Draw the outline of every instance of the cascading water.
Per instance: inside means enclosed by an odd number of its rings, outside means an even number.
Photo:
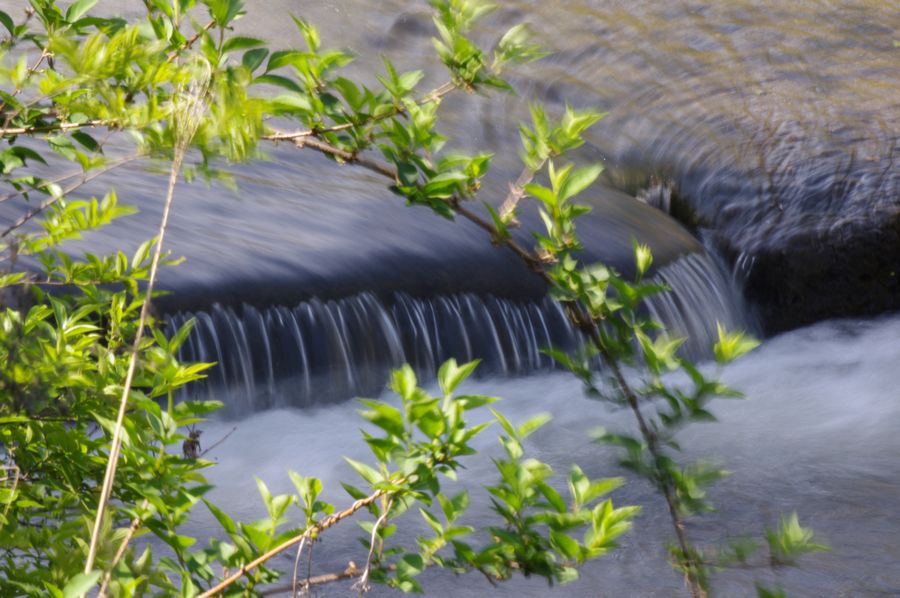
[[[168,318],[169,329],[175,329],[194,317],[196,326],[180,352],[182,361],[216,362],[206,382],[195,384],[189,394],[225,397],[232,413],[282,406],[304,406],[362,395],[376,394],[384,387],[389,370],[407,362],[425,379],[431,379],[442,362],[452,357],[462,361],[482,359],[479,374],[524,374],[552,369],[554,361],[541,350],[550,347],[566,350],[577,348],[580,339],[558,303],[548,299],[536,303],[470,294],[417,298],[397,292],[387,302],[368,292],[339,300],[324,302],[314,298],[291,308],[280,306],[258,309],[246,304],[237,309],[217,305],[207,312],[179,313]],[[716,336],[716,321],[731,329],[754,329],[737,289],[721,264],[707,253],[690,253],[659,270],[655,278],[672,290],[654,297],[646,304],[650,315],[666,325],[675,335],[686,337],[685,352],[693,356],[706,356]]]
[[[776,525],[781,514],[798,513],[802,524],[812,527],[832,550],[800,559],[798,567],[725,569],[713,577],[713,596],[726,598],[752,596],[754,582],[783,586],[790,596],[807,598],[896,596],[900,583],[900,519],[896,516],[900,497],[900,435],[896,434],[900,411],[896,388],[900,387],[900,316],[873,321],[827,322],[767,340],[760,348],[723,370],[725,382],[747,394],[746,400],[716,400],[711,408],[719,423],[691,425],[679,434],[686,460],[713,459],[733,474],[711,487],[709,498],[718,510],[690,521],[690,538],[705,548],[745,534],[761,540],[765,528]],[[368,424],[357,415],[354,401],[309,409],[276,409],[250,414],[238,421],[216,420],[202,424],[207,447],[237,429],[208,455],[219,463],[210,470],[211,500],[246,522],[266,515],[253,477],[263,479],[273,493],[294,492],[286,469],[322,479],[326,500],[342,507],[353,501],[341,490],[340,481],[354,483],[359,477],[341,457],[373,462],[358,429]],[[649,484],[632,478],[611,496],[617,505],[638,504],[644,509],[618,549],[583,568],[581,581],[550,588],[541,579],[520,577],[495,587],[479,575],[456,576],[449,572],[428,571],[422,580],[427,596],[464,598],[488,596],[535,597],[669,598],[688,595],[678,574],[669,566],[666,544],[672,540],[665,503]],[[560,477],[576,462],[592,477],[624,475],[616,465],[619,452],[590,441],[592,430],[601,425],[612,431],[633,427],[630,414],[584,397],[579,380],[562,372],[515,378],[468,381],[462,391],[502,397],[497,406],[517,424],[540,412],[552,413],[554,420],[527,440],[527,454],[548,462]],[[458,484],[447,483],[444,491],[451,495],[463,488],[470,489],[472,505],[462,524],[482,529],[496,520],[483,484],[496,483],[497,476],[490,459],[502,454],[493,426],[475,440],[479,454],[467,460]],[[330,529],[316,546],[312,575],[344,570],[348,561],[363,562],[367,553],[358,540],[365,533],[350,523]],[[430,533],[413,509],[400,520],[393,545],[414,546],[416,535]],[[220,537],[222,528],[200,508],[190,530],[203,537]],[[351,596],[350,582],[315,589],[319,598]],[[285,554],[271,562],[289,577],[296,554]],[[399,596],[378,585],[370,596]],[[397,405],[394,395],[384,392],[380,399]],[[435,392],[433,380],[420,381]],[[556,486],[567,496],[563,479]]]

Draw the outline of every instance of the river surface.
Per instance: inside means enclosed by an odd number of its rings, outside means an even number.
[[[694,425],[679,436],[689,458],[713,458],[733,474],[714,486],[709,496],[718,510],[688,522],[690,536],[701,545],[748,533],[759,539],[764,526],[775,526],[780,515],[797,512],[802,523],[815,529],[832,551],[801,558],[799,567],[776,571],[730,571],[715,575],[716,596],[751,596],[753,582],[782,583],[792,597],[857,596],[891,596],[900,594],[900,520],[897,510],[900,499],[900,435],[896,434],[900,413],[897,391],[900,386],[900,316],[874,320],[828,322],[775,337],[724,371],[724,381],[746,393],[746,400],[720,400],[712,407],[721,422]],[[329,490],[325,497],[340,506],[350,502],[338,485],[357,476],[341,457],[367,459],[367,449],[358,432],[366,423],[355,414],[355,402],[316,408],[268,410],[246,418],[206,424],[203,439],[211,444],[237,426],[237,430],[209,455],[219,463],[208,475],[217,486],[211,497],[235,516],[253,519],[265,514],[252,476],[260,476],[274,492],[292,491],[285,469],[319,477]],[[590,431],[600,425],[612,430],[633,428],[628,413],[612,412],[583,396],[579,383],[565,373],[481,380],[467,385],[466,390],[500,396],[499,408],[517,422],[544,411],[555,418],[528,441],[527,451],[563,474],[576,462],[592,477],[619,475],[614,452],[591,442]],[[684,596],[680,578],[670,570],[662,544],[672,538],[662,499],[641,481],[631,481],[611,495],[617,504],[641,504],[644,510],[619,550],[585,567],[581,581],[553,589],[551,596]],[[462,577],[428,573],[424,581],[428,596],[544,596],[549,591],[543,581],[518,579],[494,589],[479,574]],[[491,427],[475,443],[482,450],[459,476],[473,496],[468,521],[477,526],[491,520],[487,493],[478,486],[495,480],[489,457],[501,454]],[[342,571],[349,561],[364,562],[365,552],[355,540],[364,534],[351,523],[329,532],[315,549],[314,572]],[[423,532],[414,512],[400,528],[412,534]],[[319,596],[347,595],[349,586],[319,590]],[[294,555],[284,555],[275,565],[289,571]],[[218,534],[214,526],[198,524],[198,534]],[[390,593],[376,587],[375,596]]]
[[[514,23],[526,21],[553,56],[510,73],[518,96],[451,96],[442,107],[444,128],[458,149],[489,149],[497,155],[482,198],[497,204],[518,172],[516,123],[527,117],[527,101],[538,98],[558,113],[565,104],[608,111],[576,159],[604,163],[605,179],[585,197],[595,210],[580,226],[589,254],[627,271],[632,237],[653,246],[658,275],[674,289],[650,311],[691,338],[691,352],[702,357],[718,321],[755,331],[777,319],[779,330],[817,321],[822,313],[800,303],[781,313],[757,313],[752,292],[762,257],[812,240],[831,247],[874,223],[900,223],[900,48],[900,3],[895,0],[735,0],[724,2],[615,0],[504,1],[477,34],[488,43]],[[210,473],[216,501],[237,517],[252,518],[262,513],[252,476],[262,477],[275,491],[289,490],[286,468],[322,478],[334,501],[343,504],[336,482],[354,475],[340,458],[365,454],[349,396],[378,395],[390,367],[409,360],[427,381],[442,358],[485,358],[483,373],[469,388],[504,397],[503,408],[517,417],[548,410],[556,417],[528,446],[562,473],[573,460],[593,476],[618,475],[613,454],[588,440],[592,427],[629,427],[629,419],[583,397],[578,383],[550,369],[539,347],[575,342],[531,273],[466,223],[448,223],[419,208],[406,208],[367,172],[335,168],[322,158],[279,145],[249,164],[229,167],[238,186],[179,184],[167,245],[188,262],[162,274],[162,285],[176,292],[158,305],[174,324],[194,315],[199,325],[184,357],[218,361],[207,386],[190,391],[226,401],[228,416],[205,425],[204,444],[211,444],[236,426],[238,430],[211,454],[220,463]],[[753,580],[784,583],[791,596],[900,596],[900,318],[889,315],[874,319],[826,321],[767,339],[759,349],[724,372],[726,380],[749,397],[716,405],[721,423],[692,427],[681,436],[689,457],[713,456],[734,472],[710,493],[719,510],[690,524],[691,537],[703,544],[775,524],[780,514],[795,511],[833,547],[831,552],[804,558],[799,569],[721,572],[714,582],[720,596],[751,596]],[[347,71],[370,83],[384,53],[402,69],[425,69],[427,88],[445,79],[431,49],[428,7],[413,0],[293,2],[251,2],[239,29],[283,47],[303,44],[287,13],[293,11],[320,27],[325,45],[351,49],[358,59]],[[658,495],[633,480],[614,494],[619,504],[640,503],[645,509],[620,550],[585,569],[582,581],[552,591],[559,596],[669,596],[683,594],[682,583],[666,564],[663,545],[671,533]],[[70,249],[127,250],[155,233],[165,188],[164,167],[135,162],[86,186],[83,192],[101,194],[116,186],[122,202],[136,204],[142,212],[90,237]],[[482,579],[429,572],[425,580],[429,596],[544,595],[548,588],[538,581],[518,579],[495,590]],[[351,525],[331,532],[316,550],[316,571],[342,570],[348,558],[363,562]],[[475,497],[490,478],[491,433],[485,433],[467,479]],[[856,296],[856,288],[838,277],[823,292]],[[100,3],[105,10],[137,14],[140,2]],[[11,222],[26,205],[5,201],[0,220]],[[762,278],[790,287],[791,274],[774,269]],[[201,512],[193,529],[201,535],[218,534]],[[476,525],[489,515],[482,499],[471,510]],[[347,595],[343,587],[321,589],[318,595]],[[127,153],[127,144],[113,141],[109,154]],[[21,11],[21,3],[0,1],[6,11]],[[633,199],[639,192],[656,208]]]

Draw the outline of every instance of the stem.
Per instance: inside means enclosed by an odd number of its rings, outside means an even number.
[[[664,456],[656,434],[650,427],[640,407],[637,394],[628,382],[619,364],[609,352],[600,335],[596,320],[576,309],[574,304],[568,303],[571,320],[586,335],[599,351],[605,365],[609,367],[638,424],[639,430],[654,460],[654,466]],[[678,510],[678,500],[670,480],[665,475],[658,475],[658,485],[663,494],[679,547],[687,564],[685,573],[692,598],[706,598],[706,593],[698,581],[697,572],[701,565],[691,554],[690,545],[685,532],[683,518]],[[395,168],[388,164],[362,157],[312,137],[293,139],[298,148],[308,147],[344,162],[357,165],[396,181],[398,176]],[[501,242],[522,260],[536,274],[550,286],[555,283],[543,267],[544,261],[509,237]],[[498,231],[494,225],[463,206],[459,198],[453,197],[447,202],[455,212],[489,233],[493,239],[499,238]],[[527,168],[518,179],[524,181],[528,176]]]
[[[383,502],[383,511],[373,526],[371,534],[370,545],[365,567],[362,575],[358,581],[353,586],[358,592],[360,596],[370,589],[368,581],[378,538],[378,531],[380,527],[387,520],[392,504],[392,499],[388,499]]]
[[[292,579],[292,598],[297,598],[298,594],[298,581],[300,560],[306,543],[306,538],[304,538],[299,545],[294,564]]]
[[[215,26],[216,22],[214,19],[206,24],[203,28],[195,33],[192,37],[185,41],[183,45],[169,54],[167,58],[167,62],[172,63],[182,51],[190,49],[196,41],[198,41],[203,34]]]
[[[302,138],[317,137],[327,133],[334,133],[375,123],[406,113],[404,106],[395,106],[394,110],[380,116],[367,119],[362,123],[345,123],[321,129],[309,129],[291,132],[276,131],[268,135],[263,136],[262,139],[270,141],[291,141]],[[430,92],[417,101],[418,105],[423,105],[439,101],[445,96],[457,89],[457,84],[449,80]]]
[[[173,158],[164,208],[150,270],[145,298],[140,313],[137,330],[130,354],[129,362],[118,412],[98,506],[84,571],[89,574],[93,568],[99,544],[103,519],[110,497],[118,463],[118,459],[121,448],[123,424],[129,396],[136,368],[138,356],[150,307],[163,245],[178,176],[186,147],[183,143],[176,150]]]
[[[40,67],[44,60],[50,56],[49,52],[46,48],[42,48],[41,54],[35,63],[28,69],[24,80],[20,86],[18,86],[11,94],[12,99],[22,92],[24,83],[27,83],[34,74]],[[12,112],[5,118],[2,131],[0,137],[6,137],[9,123],[21,112],[21,109]],[[0,114],[4,110],[7,104],[7,100],[3,100],[0,104]]]
[[[588,333],[590,340],[599,351],[604,362],[612,371],[617,384],[625,398],[638,424],[639,430],[654,461],[654,466],[663,455],[656,434],[649,426],[642,412],[637,395],[627,381],[619,364],[610,354],[599,333],[596,321],[589,319]],[[678,510],[678,500],[668,476],[659,476],[660,472],[657,467],[658,484],[666,502],[670,518],[682,556],[689,563],[685,573],[692,598],[706,598],[706,593],[697,579],[696,570],[699,565],[692,555],[684,527],[684,520]]]
[[[319,533],[334,526],[341,521],[351,516],[361,509],[366,507],[385,495],[385,491],[379,490],[372,494],[356,501],[346,509],[330,516],[310,527],[302,533],[297,535],[265,553],[249,563],[243,565],[235,572],[213,587],[199,595],[198,598],[211,598],[240,579],[249,572],[262,565],[273,557],[305,540],[316,537]]]
[[[352,578],[359,577],[362,573],[357,567],[355,563],[351,561],[343,572],[325,574],[308,577],[304,584],[308,588],[312,586],[321,585]],[[293,591],[293,585],[283,585],[259,591],[259,596],[269,596],[287,593]]]
[[[0,238],[4,238],[14,231],[19,228],[67,195],[94,179],[124,164],[139,158],[141,154],[135,154],[113,162],[104,167],[89,174],[84,174],[80,180],[62,191],[59,195],[50,197],[43,202],[36,208],[28,212],[22,216],[14,223],[5,229],[0,234]],[[9,199],[10,195],[2,199],[4,200]]]
[[[505,220],[508,215],[514,215],[519,203],[525,196],[524,187],[532,181],[537,172],[541,170],[546,162],[544,158],[534,169],[525,167],[514,183],[510,185],[510,189],[509,193],[498,211],[500,218]]]
[[[231,436],[239,427],[235,426],[221,438],[199,454],[197,458],[202,457],[224,442],[227,438]]]
[[[111,579],[112,571],[124,555],[128,545],[136,533],[142,522],[141,516],[135,516],[130,525],[128,531],[120,544],[114,557],[107,569],[104,573],[99,591],[96,598],[105,598],[107,594],[108,585]],[[149,501],[145,498],[139,510],[143,510],[149,507]]]
[[[109,126],[113,125],[112,121],[102,120],[90,120],[80,123],[64,122],[48,125],[11,128],[4,128],[0,133],[0,137],[10,137],[20,135],[28,135],[36,133],[63,131],[90,127]]]

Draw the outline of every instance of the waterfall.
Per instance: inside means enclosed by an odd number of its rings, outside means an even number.
[[[246,304],[237,309],[215,304],[207,311],[177,313],[166,318],[171,331],[193,318],[196,325],[178,354],[181,360],[216,362],[207,379],[186,389],[188,396],[224,399],[230,410],[237,413],[282,406],[308,406],[358,396],[377,395],[385,384],[389,370],[408,362],[423,380],[431,380],[441,363],[452,356],[460,361],[482,359],[478,375],[522,375],[554,368],[554,361],[541,350],[550,346],[568,351],[577,347],[581,339],[558,303],[549,299],[529,302],[470,294],[417,298],[398,292],[387,300],[368,292],[337,300],[323,301],[314,298],[292,307],[276,306],[260,309]],[[731,329],[754,329],[736,285],[722,265],[707,254],[691,253],[661,269],[654,277],[672,290],[649,299],[647,311],[676,334],[687,338],[683,351],[696,358],[708,355],[716,334],[716,321]]]

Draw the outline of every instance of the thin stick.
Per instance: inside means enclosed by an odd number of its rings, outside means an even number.
[[[9,96],[14,98],[23,91],[23,84],[27,83],[34,74],[40,67],[44,60],[50,56],[50,52],[46,48],[42,48],[41,54],[35,64],[29,68],[23,81]],[[4,121],[1,138],[7,136],[7,128],[11,121],[21,112],[21,109],[14,111],[8,115]],[[5,109],[8,101],[4,99],[0,105],[0,113]]]
[[[20,478],[21,470],[17,465],[13,465],[9,466],[2,466],[0,468],[8,473],[0,480],[0,482],[5,482],[9,480],[9,472],[14,472],[14,477],[10,492],[10,498],[5,505],[3,515],[3,520],[0,524],[0,530],[2,528],[12,503],[15,498],[15,494],[17,489]]]
[[[371,534],[370,545],[365,567],[362,575],[358,581],[353,585],[353,589],[356,589],[360,595],[368,591],[370,588],[368,581],[370,575],[373,557],[375,552],[378,531],[380,527],[386,520],[389,514],[392,504],[392,499],[387,499],[383,505],[383,511],[373,526]]]
[[[199,454],[198,457],[202,457],[222,443],[238,429],[238,427],[234,426],[231,431],[224,435],[223,437],[206,449]]]
[[[98,592],[97,598],[105,598],[107,594],[108,585],[111,579],[113,570],[124,555],[128,545],[136,533],[142,522],[141,516],[135,516],[112,561],[104,573],[99,591]],[[144,500],[139,510],[147,509],[149,505],[148,498]]]
[[[36,208],[28,212],[22,216],[13,224],[8,227],[0,234],[0,238],[4,238],[14,231],[22,226],[67,195],[94,179],[124,164],[132,161],[141,157],[141,153],[133,155],[117,160],[100,169],[84,175],[79,182],[74,183],[64,190],[58,195],[50,197],[43,202]],[[8,199],[8,196],[2,199]]]
[[[202,29],[198,31],[179,48],[170,53],[167,58],[167,62],[171,63],[177,58],[180,52],[191,48],[194,43],[202,36],[202,34],[210,30],[217,22],[213,19],[206,24]]]
[[[262,139],[272,141],[293,140],[308,137],[318,137],[324,134],[338,132],[379,122],[407,112],[403,106],[395,106],[394,110],[377,117],[372,117],[361,123],[347,123],[319,129],[309,129],[290,132],[276,131],[268,135],[263,136]],[[430,92],[417,101],[420,106],[439,101],[458,87],[456,83],[448,81]]]
[[[506,220],[507,216],[512,215],[513,218],[518,205],[525,196],[524,187],[532,181],[537,172],[541,170],[547,160],[543,160],[534,168],[525,167],[515,182],[511,184],[509,193],[499,209],[498,213],[501,219]]]
[[[91,120],[80,123],[68,122],[64,122],[48,125],[35,126],[11,128],[5,128],[0,133],[0,137],[10,137],[20,135],[28,135],[36,133],[63,131],[90,127],[113,126],[113,121],[101,120]]]
[[[202,106],[203,94],[199,88],[184,96],[186,102],[183,113],[175,124],[177,137],[170,173],[165,202],[149,275],[145,298],[141,309],[135,338],[131,348],[128,368],[124,384],[99,501],[84,571],[88,574],[92,571],[98,548],[105,511],[109,501],[116,472],[121,447],[124,418],[147,318],[149,313],[166,231],[179,173],[187,148],[199,122]],[[206,81],[199,86],[205,88]]]
[[[316,536],[321,532],[330,528],[376,501],[386,493],[382,489],[372,494],[356,501],[347,508],[324,519],[310,527],[302,533],[297,535],[265,553],[249,563],[243,565],[234,573],[228,576],[215,586],[199,595],[198,598],[210,598],[231,585],[249,572],[262,565],[273,557],[305,540]]]
[[[297,598],[298,584],[298,575],[300,562],[303,551],[306,544],[306,537],[301,542],[298,548],[297,554],[295,559],[292,580],[293,585],[292,592],[292,598]]]
[[[85,565],[85,573],[89,573],[93,568],[101,533],[103,517],[111,492],[113,480],[115,476],[121,445],[123,424],[139,351],[149,311],[164,239],[178,176],[184,152],[176,151],[171,168],[165,204],[147,286],[146,297],[141,310],[136,334],[132,347],[118,413],[95,521],[92,533],[88,556]]]
[[[637,422],[640,431],[654,460],[659,460],[663,454],[656,435],[650,428],[640,407],[637,395],[628,382],[621,367],[609,352],[600,336],[596,320],[576,309],[574,304],[567,303],[570,318],[598,349],[605,365],[609,367]],[[299,148],[308,147],[346,162],[358,165],[378,174],[397,180],[397,171],[390,165],[361,157],[314,138],[304,138],[293,140]],[[678,501],[670,482],[661,479],[660,488],[664,497],[679,547],[684,557],[692,563],[683,519],[678,510]],[[502,243],[524,261],[526,265],[549,285],[554,284],[548,273],[542,268],[543,260],[508,237]],[[498,238],[496,227],[490,222],[480,217],[463,206],[457,197],[448,200],[448,204],[457,213],[491,234],[493,240]],[[706,593],[697,581],[695,573],[690,568],[686,575],[692,598],[706,598]],[[528,173],[523,173],[519,180],[524,180]]]
[[[307,587],[332,583],[337,581],[359,577],[361,572],[353,561],[350,561],[347,567],[344,571],[337,573],[331,573],[308,577],[305,583]],[[258,592],[260,596],[269,596],[286,593],[292,591],[292,585],[281,585]]]

